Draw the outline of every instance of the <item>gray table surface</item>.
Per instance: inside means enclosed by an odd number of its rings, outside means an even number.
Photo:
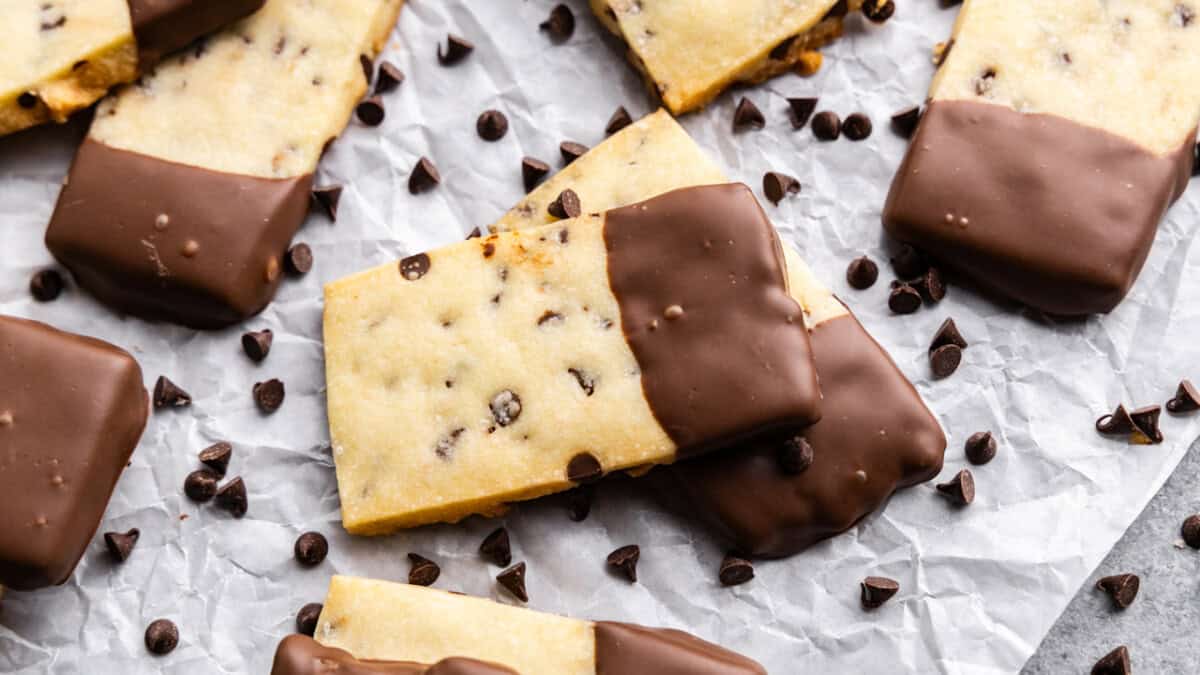
[[[1023,670],[1022,675],[1088,674],[1096,660],[1121,643],[1127,646],[1131,652],[1132,671],[1137,674],[1189,675],[1200,673],[1200,551],[1177,547],[1182,519],[1200,509],[1200,441],[1193,445],[1178,468],[1074,598]],[[1113,610],[1107,595],[1095,588],[1096,581],[1103,576],[1127,572],[1139,575],[1141,582],[1139,594],[1133,604],[1124,611]]]

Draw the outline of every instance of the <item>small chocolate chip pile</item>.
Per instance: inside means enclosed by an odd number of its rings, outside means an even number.
[[[961,334],[952,318],[947,318],[941,325],[933,337],[928,351],[932,373],[936,379],[942,379],[954,373],[961,362],[967,343]]]
[[[1119,404],[1112,413],[1104,415],[1096,420],[1095,427],[1098,432],[1105,435],[1126,436],[1129,442],[1135,444],[1159,444],[1165,439],[1159,427],[1161,407],[1157,405],[1151,405],[1138,408],[1131,411],[1127,410],[1123,404]]]

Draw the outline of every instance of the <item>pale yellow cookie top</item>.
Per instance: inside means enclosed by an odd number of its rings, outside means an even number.
[[[133,41],[132,28],[127,0],[3,0],[0,4],[0,25],[4,26],[3,55],[0,59],[0,100],[36,87],[37,83],[53,78],[94,54],[108,52],[120,44]]]
[[[950,53],[936,75],[930,92],[933,100],[970,100],[1008,106],[1021,112],[1054,114],[1128,138],[1158,155],[1176,151],[1200,122],[1200,2],[1175,0],[1078,0],[1067,2],[1040,0],[966,0],[960,11]]]

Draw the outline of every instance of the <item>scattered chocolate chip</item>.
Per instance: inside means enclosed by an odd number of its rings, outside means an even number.
[[[1164,439],[1159,427],[1159,419],[1162,408],[1158,405],[1151,405],[1135,409],[1129,412],[1129,416],[1133,424],[1134,429],[1131,435],[1131,442],[1138,444],[1155,444],[1162,443]]]
[[[408,583],[412,585],[421,586],[431,586],[437,580],[440,575],[440,567],[434,562],[415,553],[409,553],[408,558],[410,561],[410,569],[408,577]]]
[[[168,654],[178,646],[179,634],[177,626],[171,621],[166,619],[158,619],[149,624],[145,632],[144,641],[147,649],[153,654],[160,656]]]
[[[503,527],[499,527],[489,534],[480,545],[479,552],[485,559],[498,566],[505,567],[510,564],[512,558],[510,537],[508,531]]]
[[[437,54],[439,62],[444,66],[452,65],[457,63],[462,60],[472,52],[474,48],[473,43],[461,37],[453,35],[447,35],[447,46],[444,54],[442,46],[439,42],[437,49]]]
[[[498,141],[506,135],[509,126],[507,118],[503,113],[497,110],[486,110],[477,118],[476,128],[478,135],[483,139],[490,142]]]
[[[763,191],[769,200],[776,205],[787,195],[792,194],[799,193],[801,189],[799,181],[788,175],[777,172],[767,172],[763,178]]]
[[[272,413],[279,409],[285,398],[285,387],[281,380],[274,378],[267,381],[254,384],[252,388],[252,395],[255,402],[261,411],[265,413]]]
[[[606,135],[611,135],[619,131],[632,124],[632,120],[627,110],[622,106],[616,109],[606,125],[605,129]]]
[[[123,562],[128,559],[140,536],[140,532],[136,527],[124,533],[114,532],[105,532],[104,539],[108,551],[114,562]]]
[[[921,114],[920,106],[911,106],[893,114],[891,118],[891,124],[894,131],[902,137],[907,139],[912,137],[920,120]]]
[[[1137,595],[1140,587],[1140,579],[1137,575],[1128,573],[1103,577],[1098,582],[1096,587],[1109,595],[1116,609],[1125,609],[1133,602]]]
[[[933,349],[928,353],[932,372],[935,378],[940,379],[946,378],[955,372],[961,363],[962,355],[962,348],[955,344],[946,344]]]
[[[311,637],[314,635],[320,615],[324,606],[320,603],[310,603],[303,606],[296,615],[296,629],[297,633]]]
[[[312,192],[312,202],[322,210],[331,220],[336,221],[338,204],[344,188],[339,184],[314,188]]]
[[[860,596],[861,604],[864,609],[874,609],[881,606],[895,595],[899,589],[898,582],[890,578],[875,576],[867,576],[860,584]]]
[[[514,392],[506,389],[494,395],[489,403],[490,410],[494,419],[499,426],[506,427],[514,423],[520,416],[522,409],[520,397]]]
[[[63,277],[56,269],[46,269],[35,272],[30,281],[30,291],[34,298],[41,302],[49,302],[57,299],[63,290],[65,285]]]
[[[733,120],[733,130],[737,132],[749,129],[762,129],[765,125],[765,118],[759,108],[746,97],[742,97],[737,104]]]
[[[209,446],[201,451],[198,455],[199,461],[209,467],[219,476],[224,476],[227,470],[232,454],[233,449],[231,443],[220,441]]]
[[[786,98],[789,105],[789,115],[791,123],[794,129],[798,130],[804,128],[808,123],[818,103],[818,99],[814,97],[805,97],[801,98]]]
[[[570,141],[565,141],[560,144],[560,153],[565,164],[568,165],[586,153],[589,149],[588,147],[579,143]]]
[[[188,498],[197,503],[204,503],[212,499],[217,494],[219,474],[207,469],[201,469],[192,472],[185,478],[184,491]]]
[[[1129,651],[1126,646],[1122,645],[1107,654],[1095,663],[1091,671],[1091,675],[1131,675],[1131,667]]]
[[[975,486],[972,474],[968,469],[962,469],[950,481],[935,486],[937,491],[954,505],[959,506],[966,506],[972,503],[975,497]]]
[[[637,583],[637,566],[640,556],[640,547],[637,545],[627,545],[618,548],[610,553],[606,559],[608,565],[621,573],[632,583]]]
[[[372,127],[380,125],[385,120],[385,110],[383,104],[382,98],[378,96],[371,96],[360,102],[355,108],[356,116],[362,123]]]
[[[574,522],[581,522],[587,518],[594,500],[595,489],[593,485],[589,484],[583,484],[567,492],[566,496],[567,502],[568,518]]]
[[[431,160],[426,157],[421,157],[414,167],[409,177],[408,186],[409,192],[414,195],[428,190],[440,183],[440,175],[436,167]]]
[[[947,318],[939,327],[934,336],[929,347],[929,351],[933,351],[939,347],[950,344],[955,345],[962,349],[967,348],[968,344],[962,336],[955,323],[952,318]]]
[[[841,130],[843,135],[850,140],[855,141],[860,141],[869,137],[873,129],[871,121],[865,114],[859,113],[853,113],[846,118],[842,125]]]
[[[294,545],[294,558],[302,565],[309,567],[316,566],[325,560],[329,550],[328,542],[325,536],[318,532],[310,531],[302,534],[298,537]]]
[[[890,262],[897,277],[904,279],[911,279],[922,277],[928,269],[929,265],[924,256],[916,249],[908,244],[902,244]]]
[[[32,92],[23,92],[17,97],[17,102],[20,107],[24,109],[31,109],[35,107],[39,100],[38,96]]]
[[[360,66],[364,75],[368,87],[371,84],[373,71],[373,62],[370,56],[364,54],[360,54]]]
[[[465,428],[460,427],[452,430],[438,440],[434,448],[435,454],[440,458],[447,459],[451,456],[453,448],[455,447],[461,435],[466,432]]]
[[[874,285],[878,277],[878,265],[865,255],[854,259],[848,266],[846,274],[847,283],[853,288],[859,290],[864,290]]]
[[[566,4],[558,4],[551,11],[548,18],[539,25],[540,29],[546,31],[555,42],[563,42],[570,38],[575,28],[575,18],[571,9]]]
[[[816,138],[823,141],[832,141],[837,139],[840,135],[842,126],[840,118],[834,113],[830,111],[824,111],[816,114],[812,119],[811,127]]]
[[[216,494],[216,505],[228,511],[236,518],[242,518],[248,511],[248,496],[244,481],[239,477],[235,477],[219,489]]]
[[[1103,434],[1120,435],[1128,434],[1134,432],[1134,424],[1129,414],[1123,404],[1119,404],[1116,408],[1113,413],[1101,416],[1095,423],[1095,427],[1098,432]]]
[[[569,368],[567,372],[574,377],[586,396],[593,396],[595,389],[596,381],[594,376],[580,369],[574,368]]]
[[[273,332],[269,329],[264,329],[260,331],[249,331],[243,334],[241,341],[244,353],[255,362],[262,362],[268,355],[273,342]]]
[[[192,401],[191,396],[185,391],[179,387],[165,376],[160,376],[157,380],[154,388],[153,403],[155,408],[174,407],[182,407],[190,405]]]
[[[1200,549],[1200,514],[1196,514],[1187,517],[1184,521],[1181,528],[1181,535],[1186,545],[1194,549]]]
[[[313,265],[313,254],[310,246],[304,243],[299,243],[290,247],[287,252],[285,258],[285,267],[289,273],[295,276],[300,276],[305,274],[311,270]]]
[[[783,441],[779,446],[777,452],[777,460],[781,472],[787,475],[798,475],[810,467],[814,459],[814,452],[810,443],[803,436],[796,436]]]
[[[919,288],[927,299],[932,303],[937,303],[944,299],[946,294],[946,287],[938,268],[930,266],[926,271],[920,281]]]
[[[1166,403],[1166,409],[1172,413],[1185,413],[1200,410],[1200,391],[1188,380],[1184,378],[1179,385],[1176,393],[1174,397]]]
[[[538,318],[537,323],[538,327],[550,322],[561,322],[563,319],[563,315],[557,312],[547,310]]]
[[[965,454],[969,462],[975,465],[983,465],[989,463],[995,456],[997,452],[997,442],[990,431],[972,433],[968,438],[964,445]]]
[[[1189,26],[1195,18],[1195,12],[1189,5],[1182,3],[1178,3],[1175,8],[1175,16],[1180,26],[1185,27]],[[61,20],[65,21],[65,18]]]
[[[567,479],[574,483],[589,483],[600,479],[603,474],[603,469],[599,460],[590,453],[584,452],[575,455],[570,460],[567,467]]]
[[[893,16],[896,8],[893,0],[865,0],[861,8],[862,13],[866,18],[875,23],[883,23]]]
[[[514,596],[522,602],[528,602],[528,596],[526,590],[525,578],[526,574],[526,566],[525,562],[520,562],[499,573],[496,578],[500,585],[506,589]]]
[[[527,156],[522,158],[522,173],[523,181],[526,192],[530,191],[550,172],[550,166],[543,161]]]
[[[900,283],[891,290],[888,301],[889,308],[896,314],[910,314],[915,312],[920,308],[922,301],[920,292],[908,284]]]
[[[577,194],[569,188],[562,191],[547,207],[549,214],[557,218],[573,218],[578,217],[581,213],[581,205]]]
[[[475,238],[481,238],[482,234],[480,227],[476,226],[469,232],[465,239],[469,240]]]
[[[431,265],[431,261],[428,255],[424,253],[421,253],[402,259],[399,264],[399,270],[402,277],[410,281],[414,281],[423,277],[429,270]]]
[[[753,564],[748,560],[730,553],[726,555],[720,566],[718,576],[720,583],[724,586],[734,586],[746,583],[754,578]]]
[[[399,87],[405,81],[405,75],[396,65],[388,61],[383,61],[379,67],[374,92],[377,95],[388,93]]]

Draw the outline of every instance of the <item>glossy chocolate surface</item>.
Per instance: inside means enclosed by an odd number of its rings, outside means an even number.
[[[595,627],[596,675],[766,675],[766,670],[757,662],[682,631],[613,622],[596,622]]]
[[[167,54],[183,47],[200,37],[255,12],[265,4],[265,0],[128,0],[133,31],[138,46],[140,67],[144,70],[150,68]]]
[[[361,660],[341,649],[323,646],[311,638],[303,635],[290,635],[281,642],[277,649],[270,675],[516,675],[515,671],[503,666],[465,658],[449,658],[430,666],[410,662]]]

